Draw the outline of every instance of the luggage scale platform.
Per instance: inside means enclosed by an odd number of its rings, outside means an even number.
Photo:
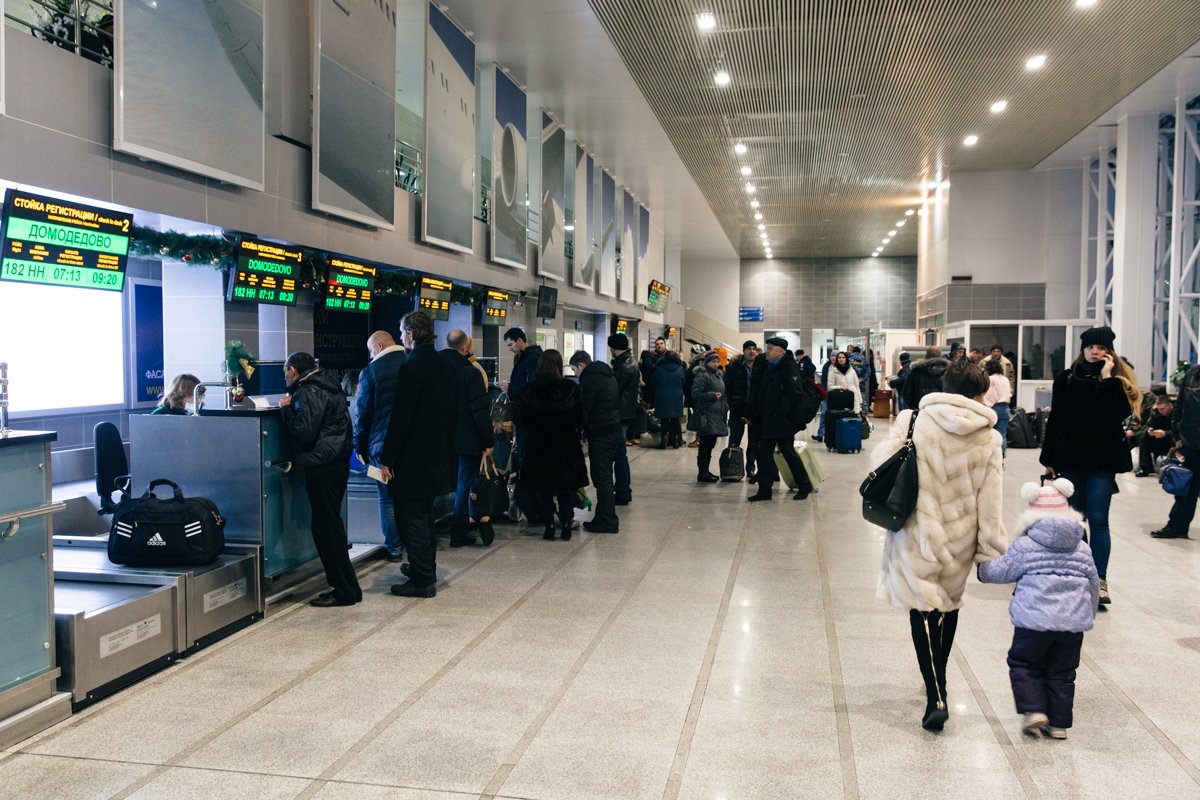
[[[117,691],[181,657],[211,643],[262,617],[263,605],[258,557],[254,547],[244,552],[226,552],[210,565],[187,567],[126,567],[109,563],[103,537],[55,537],[54,560],[55,635],[60,668],[59,689],[70,692],[76,709]]]

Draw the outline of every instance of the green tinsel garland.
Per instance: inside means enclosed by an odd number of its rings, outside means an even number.
[[[160,231],[134,224],[130,250],[133,255],[177,261],[193,266],[206,266],[227,272],[235,262],[234,244],[223,237],[211,235],[188,235],[173,231]],[[416,296],[420,283],[421,274],[403,269],[380,268],[374,291],[375,296],[401,295]],[[326,277],[329,257],[327,253],[302,248],[303,262],[300,278],[303,288],[315,288],[319,294],[323,292],[323,283]],[[452,302],[466,305],[483,304],[488,289],[455,284],[451,296]]]

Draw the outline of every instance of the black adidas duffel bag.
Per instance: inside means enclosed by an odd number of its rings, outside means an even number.
[[[179,486],[170,480],[158,479],[151,482],[142,497],[124,497],[114,511],[108,546],[108,558],[115,564],[131,566],[192,566],[210,564],[223,550],[225,521],[215,504],[210,499],[199,497],[185,498]],[[157,486],[171,486],[174,492],[173,499],[162,500],[153,494]]]

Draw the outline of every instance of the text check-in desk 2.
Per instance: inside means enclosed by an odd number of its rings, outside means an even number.
[[[249,545],[259,548],[264,591],[268,596],[321,570],[311,532],[311,510],[300,471],[284,472],[279,465],[291,462],[292,450],[278,409],[205,410],[199,416],[137,415],[130,417],[131,470],[133,491],[139,491],[155,478],[170,478],[189,496],[203,496],[215,501],[226,521],[225,542]]]
[[[64,719],[70,714],[69,695],[56,693],[56,682],[59,676],[53,631],[51,515],[64,505],[51,502],[51,470],[50,443],[57,438],[53,432],[11,431],[0,437],[0,618],[0,749]]]

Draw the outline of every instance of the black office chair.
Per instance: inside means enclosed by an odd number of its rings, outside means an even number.
[[[128,462],[118,427],[110,422],[100,422],[93,429],[96,490],[101,502],[97,514],[104,515],[115,513],[116,505],[111,497],[114,490],[121,491],[121,500],[127,495],[131,478],[129,472]]]

